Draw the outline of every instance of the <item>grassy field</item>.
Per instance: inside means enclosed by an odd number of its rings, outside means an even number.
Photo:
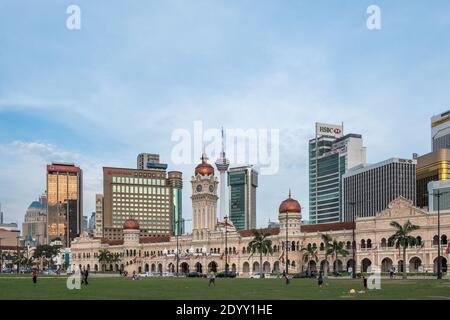
[[[178,299],[185,300],[234,299],[238,300],[261,299],[344,299],[348,300],[365,299],[446,299],[450,300],[450,280],[381,280],[381,290],[370,290],[366,293],[349,294],[350,289],[354,288],[358,291],[362,289],[362,280],[336,279],[330,279],[322,289],[318,288],[315,280],[307,279],[293,279],[288,287],[281,279],[217,279],[216,287],[208,287],[207,279],[183,278],[145,278],[139,281],[133,281],[129,278],[109,277],[110,278],[90,277],[89,286],[83,286],[81,290],[68,290],[66,286],[66,277],[39,277],[37,285],[33,285],[30,276],[0,276],[0,299],[122,299]]]

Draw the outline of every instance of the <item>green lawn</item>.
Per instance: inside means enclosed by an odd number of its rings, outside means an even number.
[[[2,275],[0,279],[0,299],[180,299],[184,300],[195,299],[201,300],[214,299],[235,299],[239,300],[252,299],[384,299],[450,299],[450,280],[381,280],[381,290],[371,290],[366,293],[349,294],[349,289],[362,290],[362,280],[332,279],[322,289],[318,288],[315,280],[307,279],[293,279],[287,288],[282,279],[216,279],[217,286],[209,288],[206,279],[184,278],[145,278],[139,281],[133,281],[129,278],[110,278],[90,277],[90,283],[88,287],[83,286],[81,290],[67,290],[65,277],[39,277],[37,285],[33,285],[30,276],[8,276]]]

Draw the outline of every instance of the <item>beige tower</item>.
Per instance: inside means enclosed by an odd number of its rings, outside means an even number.
[[[214,169],[207,161],[208,159],[205,153],[201,157],[202,162],[195,169],[195,176],[193,176],[191,181],[192,187],[192,194],[193,224],[193,232],[195,237],[202,238],[210,231],[214,231],[217,223],[217,192],[218,179],[214,175]]]

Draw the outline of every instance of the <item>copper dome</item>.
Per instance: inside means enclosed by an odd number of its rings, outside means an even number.
[[[131,218],[130,218],[126,220],[123,226],[123,229],[134,230],[138,230],[140,229],[139,224],[135,219]]]
[[[292,198],[290,192],[289,193],[289,197],[281,203],[279,209],[279,213],[301,213],[301,207],[298,201]]]
[[[209,175],[214,174],[214,168],[209,164],[207,162],[208,159],[205,153],[204,152],[201,159],[202,161],[203,162],[196,166],[195,171],[195,175],[199,175],[197,174],[204,175]]]

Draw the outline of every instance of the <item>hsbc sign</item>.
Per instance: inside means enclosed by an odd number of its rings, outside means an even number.
[[[326,136],[331,136],[337,138],[339,138],[343,136],[343,126],[339,125],[335,125],[320,123],[316,123],[316,135],[319,136],[325,135]]]

